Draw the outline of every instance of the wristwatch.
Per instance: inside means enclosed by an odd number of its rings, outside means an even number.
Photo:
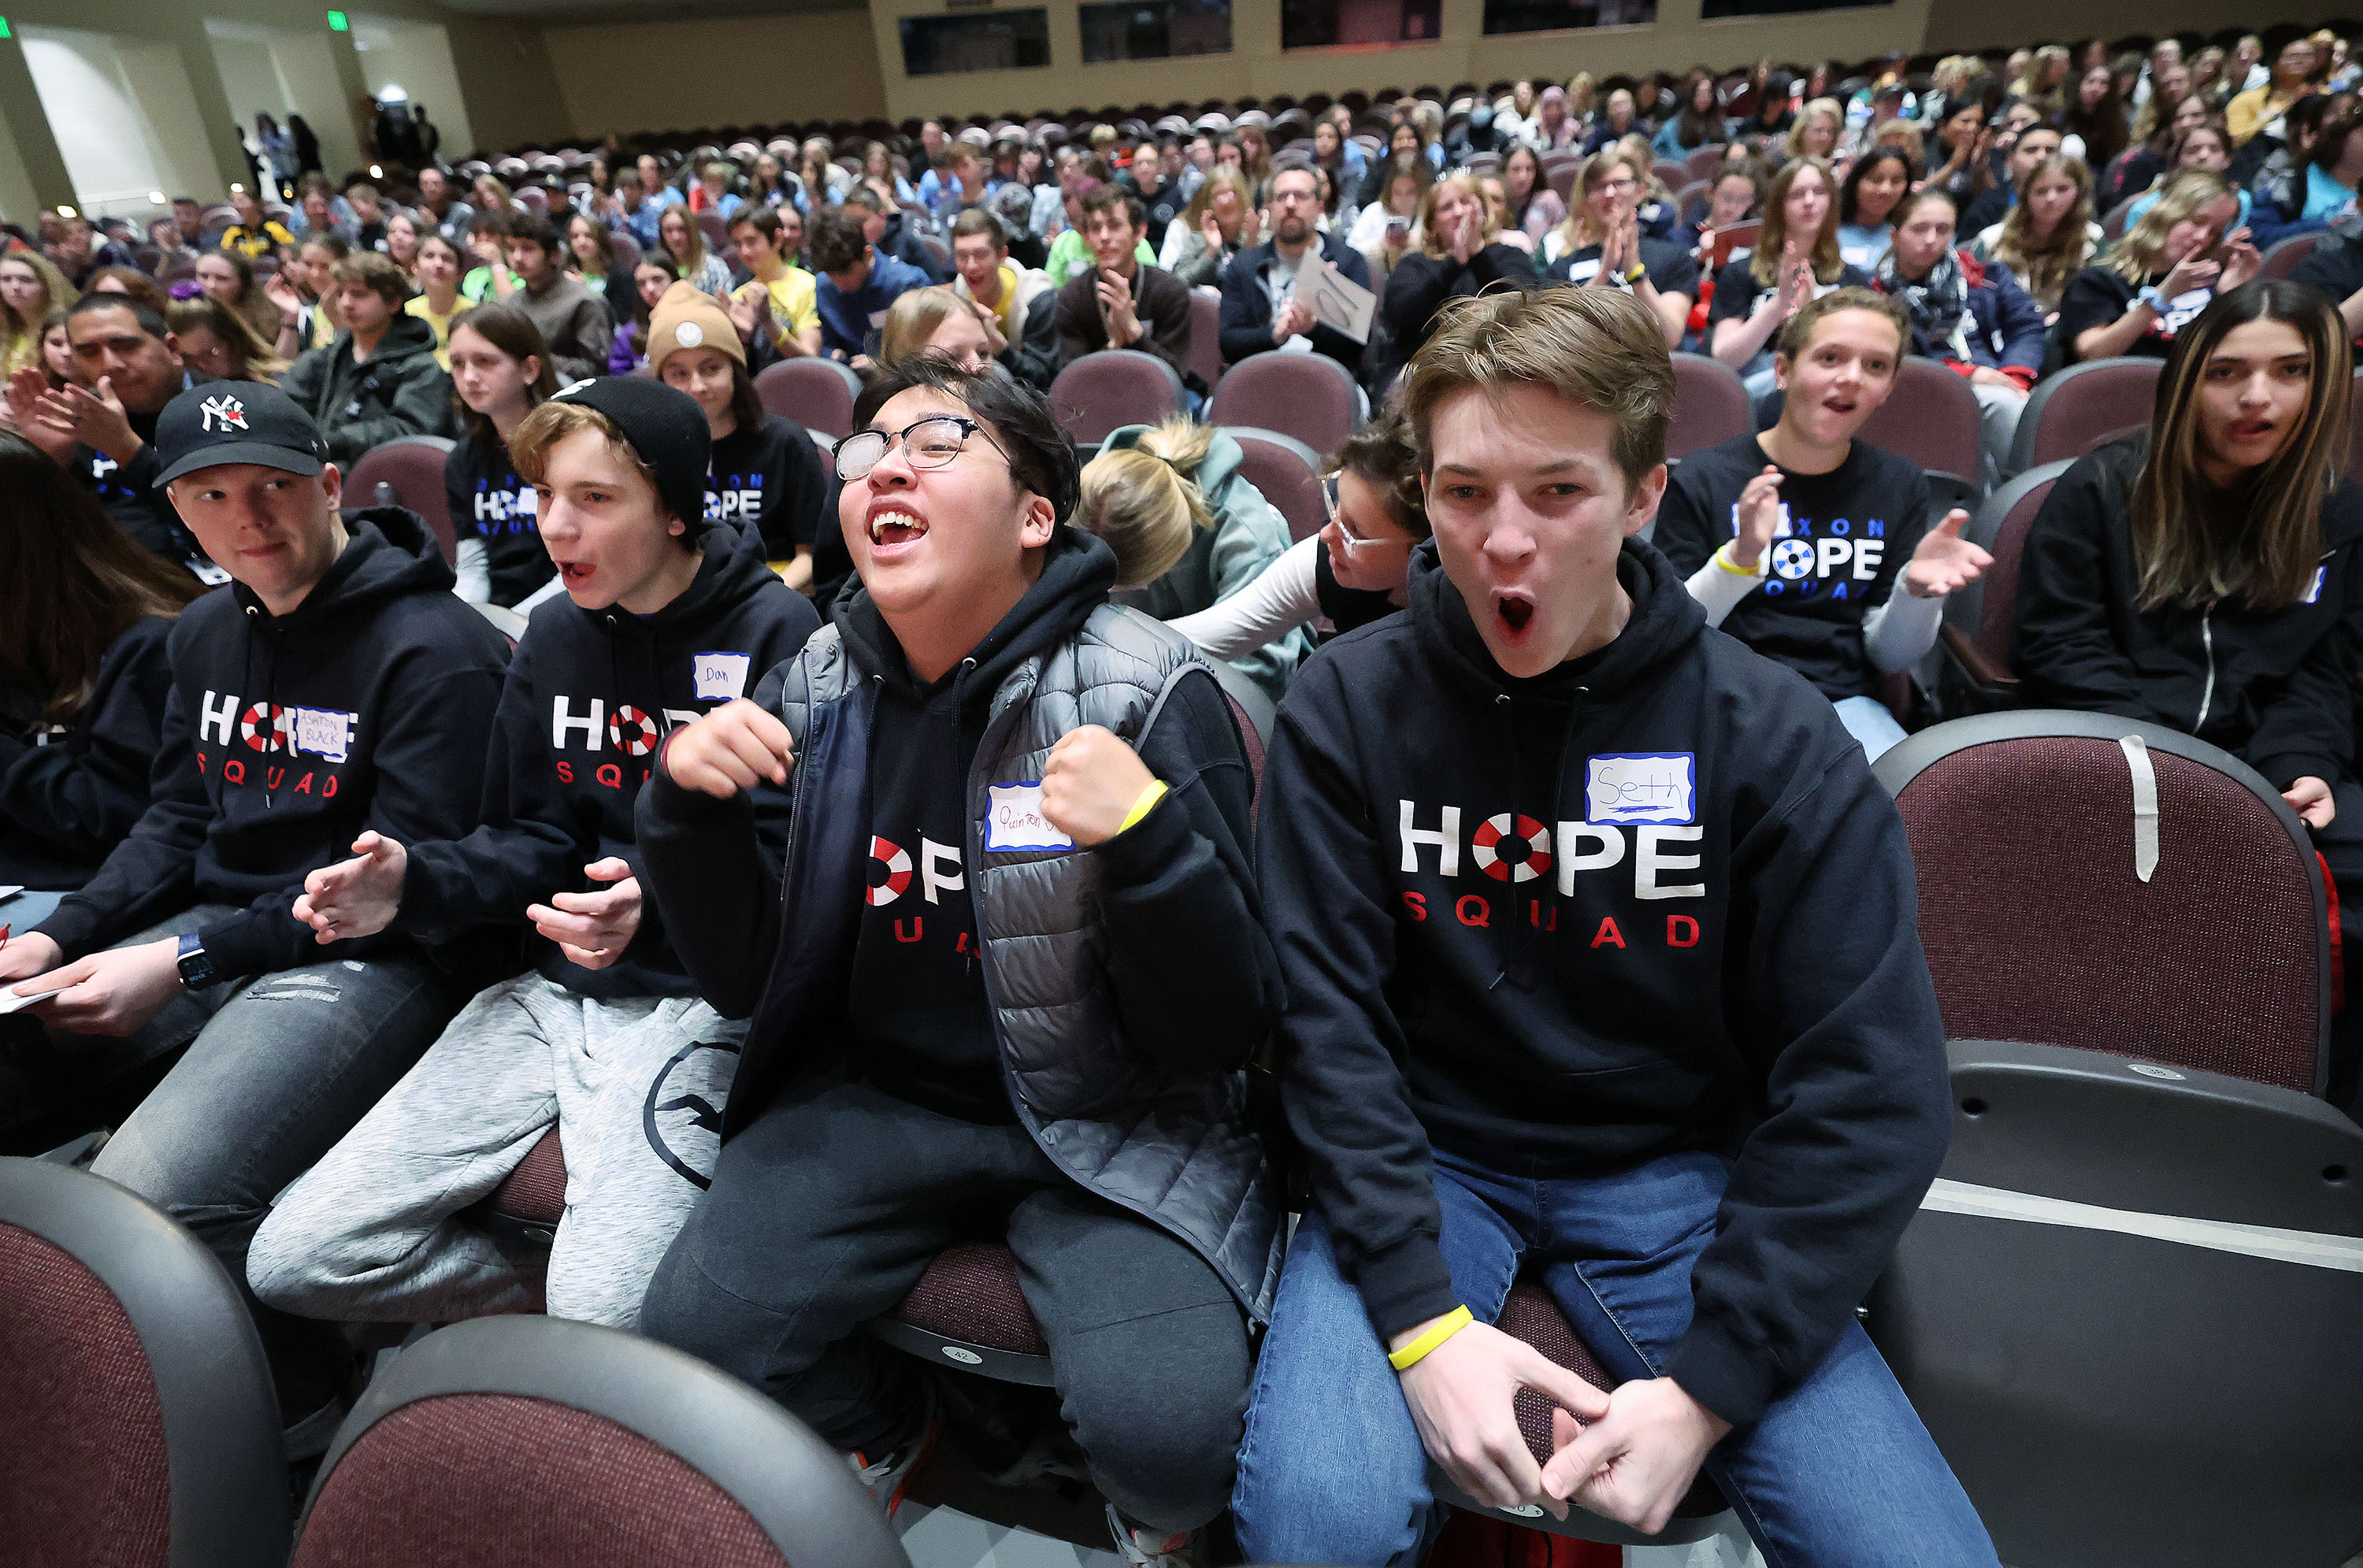
[[[192,989],[213,984],[218,977],[212,962],[205,951],[200,933],[193,932],[180,935],[177,952],[177,968],[184,987]]]

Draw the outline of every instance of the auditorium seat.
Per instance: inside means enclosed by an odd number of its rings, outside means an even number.
[[[1684,160],[1685,180],[1690,181],[1711,181],[1725,161],[1727,148],[1723,144],[1712,144],[1691,150]]]
[[[1981,491],[1980,415],[1979,403],[1966,379],[1937,360],[1912,356],[1901,361],[1896,384],[1886,401],[1866,419],[1858,435],[1865,442],[1903,458],[1934,476],[1948,476],[1971,496]]]
[[[1256,354],[1233,365],[1209,404],[1208,422],[1220,425],[1243,425],[1280,431],[1321,454],[1335,451],[1368,415],[1368,400],[1345,366],[1325,355],[1271,352]]]
[[[399,505],[421,515],[434,534],[448,565],[457,563],[457,521],[449,515],[448,495],[444,486],[445,458],[456,445],[449,437],[416,435],[397,437],[372,448],[356,462],[344,480],[346,506]]]
[[[2323,231],[2314,231],[2288,237],[2274,243],[2263,254],[2258,271],[2258,277],[2268,280],[2286,280],[2304,259],[2312,254],[2323,237]]]
[[[2083,454],[2098,437],[2149,421],[2163,361],[2140,356],[2092,359],[2062,370],[2036,384],[2023,411],[2004,469],[2005,477]]]
[[[1220,340],[1220,304],[1219,291],[1204,285],[1190,290],[1192,322],[1191,369],[1209,389],[1216,389],[1225,372]]]
[[[1946,1162],[1868,1305],[1867,1325],[2013,1568],[2194,1568],[2228,1562],[2337,1565],[2363,1539],[2363,1130],[2322,1101],[2332,972],[2323,877],[2305,830],[2271,786],[2229,755],[2172,730],[2105,716],[2036,711],[1986,715],[1926,729],[1884,754],[1873,770],[1897,800],[1918,871],[1920,926],[1947,1033],[1953,1122]]]
[[[2017,705],[2017,679],[2009,664],[2020,561],[2027,534],[2054,485],[2072,464],[2062,460],[2033,469],[2001,485],[1982,502],[1962,536],[1987,550],[1993,558],[1979,580],[1947,597],[1939,637],[1947,665],[1941,693],[1947,714],[1988,711]]]
[[[268,1364],[238,1286],[190,1232],[123,1187],[62,1164],[0,1158],[0,1561],[46,1568],[276,1568],[286,1561],[290,1508],[279,1416]]]
[[[693,1358],[642,1338],[584,1323],[508,1315],[458,1323],[401,1352],[380,1372],[337,1433],[312,1488],[298,1532],[293,1568],[408,1568],[427,1563],[533,1568],[642,1568],[646,1564],[696,1563],[702,1568],[910,1568],[880,1509],[840,1455],[769,1398]]]
[[[1103,441],[1115,429],[1132,424],[1157,424],[1182,408],[1182,386],[1180,376],[1161,358],[1137,349],[1107,349],[1087,354],[1068,364],[1056,377],[1048,395],[1054,414],[1071,439],[1082,443]]]
[[[1708,356],[1678,351],[1671,356],[1676,380],[1676,398],[1667,435],[1667,457],[1673,461],[1748,433],[1753,429],[1753,413],[1743,381],[1735,370]]]
[[[1449,1506],[1576,1540],[1632,1546],[1679,1546],[1714,1536],[1728,1522],[1728,1505],[1714,1483],[1702,1472],[1663,1531],[1651,1537],[1576,1506],[1561,1522],[1538,1507],[1506,1509],[1478,1502],[1460,1491],[1439,1466],[1430,1462],[1428,1482],[1437,1499]],[[1546,1288],[1532,1279],[1514,1283],[1495,1326],[1602,1390],[1613,1390],[1625,1381],[1608,1373],[1577,1334]],[[1551,1402],[1532,1389],[1519,1388],[1513,1400],[1520,1430],[1538,1464],[1553,1453]]]
[[[757,393],[767,411],[804,426],[823,445],[851,434],[854,406],[860,391],[860,380],[849,367],[834,359],[804,355],[769,365],[754,378]]]
[[[1240,425],[1224,425],[1227,433],[1239,442],[1244,456],[1240,472],[1287,519],[1292,539],[1300,541],[1317,534],[1327,521],[1328,512],[1321,479],[1324,469],[1321,457],[1304,443],[1281,432]]]

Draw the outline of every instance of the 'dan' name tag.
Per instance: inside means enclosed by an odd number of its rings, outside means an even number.
[[[997,851],[1074,848],[1073,840],[1051,824],[1044,812],[1042,785],[1037,781],[993,784],[989,786],[989,810],[984,847],[988,852]]]

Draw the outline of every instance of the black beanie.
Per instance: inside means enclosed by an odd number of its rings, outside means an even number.
[[[693,540],[705,531],[705,488],[711,458],[711,441],[705,414],[690,395],[649,377],[603,376],[576,381],[555,394],[555,398],[590,407],[609,418],[654,476],[659,495],[665,507],[685,525],[685,537]]]

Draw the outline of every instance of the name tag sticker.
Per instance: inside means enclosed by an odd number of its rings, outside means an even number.
[[[1696,820],[1694,754],[1609,754],[1589,756],[1586,763],[1586,822],[1590,824],[1642,823],[1689,824]]]
[[[295,749],[300,752],[310,752],[334,763],[347,761],[357,713],[300,708],[294,709]]]
[[[727,701],[742,697],[752,657],[744,653],[717,651],[693,654],[693,681],[696,700]]]
[[[995,783],[989,786],[989,811],[984,848],[988,851],[1003,851],[1074,848],[1073,840],[1052,825],[1044,813],[1042,787],[1039,781]]]

